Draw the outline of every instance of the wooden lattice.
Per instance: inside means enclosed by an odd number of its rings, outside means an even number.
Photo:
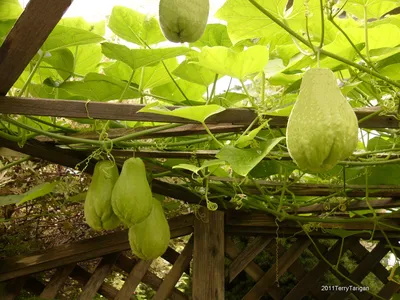
[[[155,290],[154,299],[191,299],[175,287],[184,272],[192,278],[192,299],[225,299],[225,288],[244,272],[254,281],[254,286],[246,292],[242,299],[319,299],[373,299],[372,295],[365,291],[355,291],[361,287],[368,288],[361,282],[371,272],[383,284],[378,295],[387,300],[400,289],[399,285],[389,279],[389,272],[380,262],[390,250],[385,239],[376,239],[374,248],[369,251],[363,245],[359,237],[353,236],[345,239],[343,244],[329,236],[333,245],[328,246],[320,239],[326,236],[320,231],[315,229],[313,241],[303,233],[290,237],[287,231],[279,232],[281,236],[286,235],[287,247],[282,246],[281,239],[276,239],[276,233],[259,233],[259,224],[263,223],[265,228],[273,232],[277,229],[266,215],[254,214],[211,212],[204,210],[200,219],[191,215],[181,216],[170,220],[171,238],[192,235],[180,254],[170,247],[162,257],[166,261],[173,265],[169,273],[162,279],[150,270],[151,261],[144,261],[131,258],[124,252],[130,249],[126,231],[119,232],[55,248],[40,254],[7,259],[0,264],[0,282],[5,281],[7,294],[1,299],[15,299],[21,290],[25,290],[44,299],[55,299],[69,278],[75,280],[83,289],[78,299],[93,299],[97,293],[108,299],[130,299],[140,282]],[[321,258],[320,253],[332,265],[336,265],[340,253],[348,252],[358,265],[351,271],[347,270],[341,262],[336,269],[352,281],[347,282]],[[126,280],[119,290],[105,281],[112,271],[127,273]],[[295,277],[295,286],[289,291],[283,291],[277,284],[277,279],[289,273]],[[264,251],[275,257],[275,263],[268,268],[262,267],[255,262],[257,256]],[[311,269],[307,271],[300,257],[308,251],[317,261]],[[93,272],[90,272],[77,263],[102,258]],[[234,241],[235,237],[244,235],[254,237],[242,250]],[[341,283],[330,287],[323,278],[329,270]],[[42,272],[56,269],[49,282],[40,281]],[[289,228],[291,224],[284,222],[278,226]],[[242,227],[247,227],[248,231],[240,233]],[[224,265],[226,258],[230,260],[229,266]],[[349,291],[339,291],[340,286],[343,289],[348,287]]]

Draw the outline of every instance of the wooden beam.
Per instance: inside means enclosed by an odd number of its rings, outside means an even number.
[[[22,73],[28,64],[38,51],[70,5],[73,0],[30,0],[25,9],[8,35],[0,48],[0,95],[5,95]],[[13,99],[9,99],[5,101],[11,103]]]
[[[67,264],[75,263],[104,256],[113,253],[130,249],[127,230],[122,231],[90,239],[77,242],[52,248],[44,253],[33,254],[20,257],[14,257],[3,261],[0,265],[0,282],[25,275],[39,272],[63,266]],[[189,234],[193,231],[192,226],[186,226],[193,216],[183,216],[181,217],[173,218],[169,223],[171,231],[171,238]]]
[[[193,124],[198,124],[198,122],[186,119],[175,117],[149,113],[137,113],[144,105],[120,103],[92,102],[88,104],[87,101],[74,101],[34,98],[0,97],[0,113],[9,114],[13,114],[60,117],[75,118],[86,118],[90,117],[95,119],[114,120],[121,120],[180,123]],[[226,124],[249,125],[258,116],[254,110],[245,108],[229,108],[220,113],[212,116],[206,120],[206,124]],[[399,124],[395,117],[389,116],[381,116],[377,115],[370,118],[359,124],[360,128],[399,128]],[[279,116],[267,116],[270,120],[269,124],[271,128],[282,127],[286,127],[288,118]],[[362,119],[380,110],[380,107],[354,109],[358,119]],[[169,108],[174,109],[178,108],[176,105]]]
[[[40,295],[40,298],[45,299],[55,299],[60,289],[62,288],[69,276],[72,272],[76,265],[75,263],[67,265],[66,265],[57,269],[57,270],[51,279],[46,285],[46,286]]]
[[[193,247],[193,235],[187,243],[184,249],[175,262],[172,267],[168,274],[164,278],[163,282],[158,289],[155,296],[154,295],[153,300],[161,300],[168,299],[172,293],[175,286],[185,270],[189,267],[192,259]]]
[[[196,218],[194,224],[194,244],[193,263],[192,292],[193,300],[214,299],[224,299],[224,258],[224,213],[219,211],[210,211],[205,208],[201,208],[199,214],[202,218]]]
[[[94,299],[98,291],[105,279],[111,272],[116,261],[120,253],[116,252],[118,253],[113,253],[103,257],[100,263],[96,268],[94,272],[91,276],[89,280],[84,287],[81,294],[79,295],[78,300]]]
[[[234,260],[229,267],[229,282],[232,282],[234,278],[248,266],[253,260],[272,240],[272,238],[259,236],[254,239],[254,240],[250,242],[247,246]]]
[[[142,280],[150,266],[152,262],[152,260],[148,260],[146,261],[142,260],[134,266],[125,281],[125,282],[122,287],[119,291],[117,295],[114,299],[115,300],[122,300],[131,299],[131,297],[135,290]]]
[[[311,243],[309,239],[299,238],[289,249],[282,257],[277,258],[278,264],[278,271],[276,271],[276,263],[271,266],[271,267],[264,275],[254,286],[242,299],[247,300],[259,299],[266,293],[267,293],[270,287],[274,286],[277,275],[279,279],[287,270],[300,256],[303,252]]]

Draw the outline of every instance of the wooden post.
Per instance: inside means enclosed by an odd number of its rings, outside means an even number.
[[[194,242],[193,265],[193,285],[192,292],[193,300],[224,300],[224,217],[224,213],[220,211],[210,211],[205,208],[201,208],[199,214],[203,217],[200,219],[196,218],[194,222]]]

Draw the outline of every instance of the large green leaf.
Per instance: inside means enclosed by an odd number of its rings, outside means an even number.
[[[41,49],[44,51],[51,51],[62,48],[81,45],[89,44],[98,43],[105,39],[101,36],[86,30],[76,28],[57,25],[47,39],[43,45]]]
[[[231,39],[234,44],[242,40],[250,38],[271,37],[285,31],[259,10],[247,0],[227,0],[220,10],[216,13],[216,17],[228,22],[228,32]],[[303,1],[295,1],[292,9],[288,11],[285,11],[287,1],[277,0],[258,0],[257,3],[277,18],[294,29],[304,28],[304,17],[306,9]],[[314,0],[310,0],[308,5],[309,9],[313,11],[314,7],[318,7],[319,1]],[[284,34],[288,37],[288,32]]]
[[[19,194],[21,195],[12,195],[0,196],[0,207],[3,206],[14,204],[16,204],[20,202],[24,197],[24,194]]]
[[[182,103],[187,102],[181,91],[183,91],[186,96],[190,102],[185,104],[195,104],[195,102],[205,102],[202,98],[203,94],[206,93],[206,87],[204,86],[189,82],[182,79],[175,80],[176,84],[173,82],[168,83],[151,89],[151,94],[165,98],[166,99],[162,101],[173,103]],[[177,84],[180,88],[178,90]]]
[[[130,67],[126,64],[120,61],[110,62],[106,67],[103,68],[105,74],[112,77],[119,78],[117,79],[128,81],[132,73],[132,68]]]
[[[23,10],[18,0],[1,0],[0,3],[0,19],[1,21],[8,20],[16,19],[19,17]]]
[[[18,205],[22,205],[24,203],[49,194],[52,192],[58,183],[59,182],[53,182],[51,183],[47,182],[36,186],[24,194],[24,196],[20,202],[19,201]]]
[[[128,47],[121,45],[106,42],[101,44],[102,48],[103,54],[112,59],[115,59],[123,62],[130,66],[132,69],[136,69],[140,67],[152,65],[158,63],[163,60],[187,54],[193,50],[186,47],[172,47],[168,48],[148,49],[129,49]]]
[[[98,35],[103,36],[104,36],[105,32],[105,21],[103,20],[94,23],[90,23],[86,21],[83,17],[74,17],[72,18],[64,18],[57,24],[63,26],[81,29],[84,30],[89,31]]]
[[[103,56],[100,45],[96,44],[91,44],[87,45],[80,46],[74,51],[75,55],[75,68],[74,73],[81,75],[85,75],[91,72],[97,72],[99,69],[99,64],[102,60]]]
[[[199,64],[221,75],[227,75],[235,78],[242,79],[246,76],[253,73],[261,72],[268,62],[269,53],[267,47],[263,46],[254,46],[247,49],[242,52],[236,52],[233,50],[222,46],[210,47],[203,47],[199,57]]]
[[[43,59],[43,62],[48,64],[52,66],[55,70],[60,75],[62,79],[66,79],[73,74],[74,70],[74,57],[72,53],[69,49],[61,49],[53,51],[50,54]]]
[[[212,104],[216,104],[225,107],[231,107],[235,105],[237,103],[243,100],[248,99],[248,96],[245,94],[232,92],[229,92],[218,95],[215,96],[210,103]]]
[[[60,85],[60,89],[66,90],[69,93],[82,96],[89,100],[100,101],[104,101],[120,99],[121,95],[122,95],[126,85],[126,83],[108,76],[95,73],[89,73],[83,81],[74,81],[66,82]],[[123,95],[122,99],[129,99],[138,98],[141,96],[138,92],[131,89],[127,89]]]
[[[131,9],[120,6],[115,6],[112,11],[108,26],[116,35],[128,41],[141,46],[156,44],[165,40],[165,38],[162,33],[160,27],[156,18],[147,16]]]
[[[170,71],[175,69],[178,65],[176,58],[166,59],[164,63],[166,67],[161,63],[159,63],[155,66],[150,66],[141,68],[136,71],[134,77],[133,82],[137,83],[139,87],[142,91],[148,89],[163,85],[171,82],[171,78],[167,72],[166,68]]]
[[[366,7],[366,15],[367,19],[374,18],[378,19],[386,13],[395,8],[400,4],[397,0],[348,0],[345,6],[344,10],[356,16],[357,18],[362,19],[365,17],[364,10]],[[342,0],[336,5],[341,6],[346,0]]]
[[[146,105],[145,107],[138,111],[138,113],[143,112],[172,116],[183,118],[200,122],[200,123],[204,123],[207,118],[220,112],[226,109],[222,107],[217,105],[208,105],[198,106],[186,107],[170,110],[164,106],[160,106],[157,102]]]
[[[260,143],[259,148],[241,149],[228,145],[221,149],[216,156],[216,157],[229,163],[233,170],[238,174],[242,176],[246,176],[256,165],[262,161],[262,160],[284,137],[272,139],[266,142]]]
[[[232,43],[229,37],[227,29],[227,26],[222,24],[208,24],[206,27],[205,31],[201,38],[195,42],[190,44],[192,46],[202,48],[200,47],[207,46],[212,47],[216,46],[220,46],[231,47]]]
[[[291,161],[266,160],[264,160],[257,164],[252,170],[250,173],[252,177],[259,178],[264,178],[268,177],[272,175],[280,174],[284,174],[288,175],[292,173],[297,168],[296,164]]]
[[[196,62],[186,60],[179,65],[173,72],[173,74],[185,80],[202,85],[207,86],[214,82],[216,73],[212,71],[207,68],[203,67]]]

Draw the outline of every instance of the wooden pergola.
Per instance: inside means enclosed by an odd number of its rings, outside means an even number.
[[[380,261],[391,250],[387,246],[387,240],[396,243],[399,236],[400,216],[395,214],[378,225],[355,218],[353,223],[338,224],[334,219],[307,233],[302,232],[297,222],[286,220],[279,222],[279,237],[290,239],[290,247],[286,250],[277,241],[277,222],[275,217],[261,212],[244,212],[227,209],[212,212],[202,208],[204,219],[200,219],[191,214],[169,220],[172,238],[192,235],[183,251],[179,253],[170,247],[162,258],[174,266],[163,280],[149,270],[151,262],[129,258],[124,251],[130,250],[126,231],[115,233],[51,249],[43,253],[11,258],[0,262],[0,282],[6,281],[6,294],[0,299],[15,299],[22,290],[26,290],[45,299],[54,299],[69,277],[75,280],[83,287],[80,299],[91,299],[98,293],[109,299],[130,299],[140,281],[157,291],[154,299],[190,299],[175,287],[183,272],[192,277],[192,299],[225,299],[225,272],[230,283],[243,271],[254,280],[254,285],[243,299],[259,299],[267,295],[274,299],[300,299],[308,295],[314,299],[343,299],[351,294],[354,299],[373,299],[371,293],[355,291],[323,291],[321,287],[323,275],[336,263],[339,252],[349,250],[357,260],[358,265],[351,273],[340,264],[336,272],[346,275],[352,282],[340,279],[342,287],[360,283],[371,271],[383,284],[378,296],[387,300],[400,289],[400,285],[389,279],[390,274]],[[89,116],[94,119],[147,121],[186,124],[180,127],[140,135],[142,129],[112,129],[108,132],[110,137],[136,133],[137,139],[183,136],[206,133],[202,125],[186,119],[147,113],[137,113],[144,105],[125,104],[12,97],[6,95],[71,4],[73,0],[31,0],[0,48],[0,114],[11,114],[73,118],[85,118]],[[87,156],[87,152],[61,148],[59,141],[39,136],[29,140],[21,147],[17,142],[0,137],[0,146],[54,163],[73,168]],[[207,119],[210,131],[219,134],[240,132],[246,129],[256,117],[256,112],[250,109],[235,109],[226,110]],[[194,152],[176,151],[136,151],[115,149],[111,152],[117,159],[134,155],[145,158],[190,158],[213,159],[217,151],[207,150]],[[374,238],[378,243],[370,252],[360,242],[360,238],[370,239],[370,234],[363,232],[346,239],[341,250],[340,240],[330,249],[320,242],[314,243],[307,235],[320,239],[338,239],[323,230],[338,228],[352,230],[383,230],[386,234],[376,231]],[[178,185],[155,179],[151,183],[153,192],[193,204],[204,203],[197,195]],[[400,186],[369,186],[369,196],[385,198],[369,202],[375,209],[400,207]],[[378,115],[379,108],[355,109],[358,119],[366,119],[359,125],[363,128],[399,128],[399,124],[395,117]],[[287,193],[310,196],[325,196],[332,194],[333,185],[311,184],[292,184]],[[253,260],[263,249],[277,255],[277,262],[268,270],[263,270]],[[275,281],[288,271],[296,277],[296,286],[284,296]],[[119,290],[104,281],[115,268],[127,274],[125,282]],[[306,271],[299,258],[305,251],[309,251],[320,260],[311,271]],[[256,237],[243,249],[239,249],[233,240],[233,236],[252,236]],[[102,259],[92,274],[77,263],[98,258]],[[324,213],[323,205],[318,204],[297,209],[297,213]],[[351,186],[348,197],[365,197],[365,186]],[[274,116],[269,123],[271,127],[286,127],[287,118]],[[95,133],[74,133],[70,136],[93,140],[99,139]],[[52,279],[44,283],[38,280],[41,272],[54,271]],[[361,210],[369,208],[366,203],[352,203],[349,207],[353,210]],[[267,189],[275,189],[280,183],[260,182]],[[83,171],[91,174],[94,169],[94,162],[90,162]],[[255,186],[246,186],[248,192],[259,193]],[[225,261],[226,257],[231,261],[226,271]],[[227,179],[213,178],[222,181]]]

